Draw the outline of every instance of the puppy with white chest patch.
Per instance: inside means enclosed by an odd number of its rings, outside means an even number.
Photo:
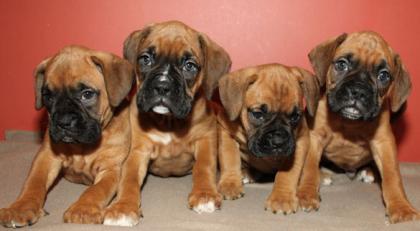
[[[138,78],[138,89],[135,100],[131,103],[132,146],[123,171],[122,181],[116,201],[110,206],[105,215],[105,224],[109,225],[132,226],[137,224],[141,215],[140,204],[140,189],[147,172],[164,177],[185,175],[192,172],[193,180],[193,187],[188,199],[188,206],[199,213],[206,212],[212,212],[221,205],[221,197],[216,187],[217,145],[217,125],[215,113],[209,100],[221,76],[229,71],[231,63],[229,56],[224,50],[205,35],[180,22],[171,21],[149,25],[141,30],[133,32],[126,40],[124,46],[124,56],[135,65]]]
[[[296,196],[297,186],[309,145],[309,130],[306,119],[305,103],[309,115],[313,115],[316,111],[319,95],[318,81],[312,74],[302,68],[285,66],[278,64],[270,64],[238,70],[222,77],[219,82],[219,93],[226,113],[219,113],[218,119],[219,125],[219,159],[221,174],[218,188],[225,198],[234,199],[241,197],[243,193],[241,168],[253,169],[261,173],[275,174],[275,180],[272,192],[266,201],[265,208],[275,213],[280,212],[287,214],[295,212],[298,207],[298,200]]]
[[[61,171],[64,177],[70,181],[90,185],[80,197],[64,214],[64,221],[71,223],[100,224],[103,220],[103,211],[116,192],[121,173],[122,164],[128,155],[130,143],[129,108],[128,103],[124,102],[133,84],[135,73],[131,64],[125,60],[110,53],[91,50],[87,48],[78,46],[69,46],[64,48],[54,56],[45,60],[39,64],[36,70],[36,109],[45,107],[48,113],[48,127],[42,145],[35,158],[19,198],[7,208],[0,209],[0,224],[13,228],[26,226],[36,223],[40,217],[46,214],[43,209],[48,190]]]

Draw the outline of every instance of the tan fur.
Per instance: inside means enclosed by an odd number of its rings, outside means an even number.
[[[47,130],[42,145],[34,160],[28,177],[21,193],[17,200],[7,208],[0,210],[0,223],[6,226],[23,226],[34,223],[45,214],[43,210],[44,201],[48,190],[61,170],[65,178],[73,182],[91,185],[80,197],[64,214],[64,221],[74,223],[102,223],[102,210],[109,202],[116,192],[118,182],[120,177],[122,164],[127,156],[130,142],[130,133],[128,105],[115,108],[108,100],[108,93],[104,79],[123,77],[129,79],[122,88],[130,89],[134,74],[132,66],[122,59],[107,53],[90,50],[86,48],[75,46],[70,46],[61,50],[57,55],[42,62],[36,71],[37,81],[37,107],[42,106],[42,102],[38,100],[41,96],[40,89],[45,83],[53,89],[64,89],[84,83],[90,86],[94,86],[100,91],[100,99],[94,117],[99,119],[102,123],[102,137],[100,143],[93,145],[86,145],[55,143],[51,141]],[[101,73],[92,61],[91,56],[105,56],[108,58],[100,61],[109,67]],[[125,96],[115,95],[110,100],[119,99],[118,105]],[[127,76],[114,76],[111,69],[120,69],[119,75]],[[120,64],[112,66],[112,59]],[[122,90],[121,94],[127,94],[128,90]]]
[[[271,64],[247,68],[230,73],[221,79],[219,88],[221,99],[226,111],[218,114],[219,129],[219,162],[221,170],[221,176],[218,186],[219,191],[228,199],[236,199],[243,195],[241,167],[241,159],[244,167],[249,166],[265,173],[276,173],[275,181],[271,195],[267,199],[265,207],[274,212],[282,212],[286,214],[297,211],[298,203],[296,192],[298,181],[307,151],[309,140],[309,135],[306,120],[304,115],[295,131],[296,143],[296,149],[294,155],[290,158],[258,158],[253,156],[247,148],[247,135],[253,132],[248,120],[248,109],[264,104],[268,106],[270,112],[283,113],[290,113],[296,105],[303,111],[305,110],[304,102],[304,95],[310,95],[316,99],[319,95],[319,88],[315,78],[308,72],[300,68],[283,66],[279,64]],[[316,102],[306,101],[311,108],[316,108]]]
[[[214,202],[217,208],[221,205],[221,195],[217,192],[215,179],[217,155],[217,125],[215,113],[210,102],[206,99],[212,92],[215,86],[212,82],[217,82],[221,75],[228,71],[230,64],[230,59],[226,52],[216,44],[212,42],[204,35],[179,22],[172,21],[148,26],[142,30],[134,32],[126,39],[124,54],[132,62],[136,62],[133,57],[147,47],[152,45],[156,47],[156,53],[173,57],[180,57],[187,51],[192,53],[203,68],[193,85],[187,90],[187,94],[194,97],[193,109],[185,120],[179,120],[171,117],[154,114],[139,114],[136,102],[131,103],[132,144],[129,156],[126,162],[118,195],[116,200],[106,213],[106,218],[112,221],[127,217],[137,222],[141,215],[140,204],[140,189],[147,172],[164,177],[171,176],[180,176],[192,173],[193,177],[193,187],[188,199],[188,206],[192,208],[208,202]],[[206,46],[204,53],[200,46],[200,38],[205,38]],[[138,67],[137,74],[141,75]]]
[[[328,44],[338,43],[334,39],[326,42],[313,49],[310,54],[311,61],[318,74],[323,69],[325,76],[317,76],[325,80],[327,93],[337,82],[332,76],[331,62],[334,58],[350,52],[354,54],[357,59],[369,68],[385,59],[389,65],[394,79],[386,94],[378,99],[382,106],[379,116],[372,121],[351,121],[329,111],[325,94],[321,99],[310,133],[310,147],[303,171],[298,193],[301,207],[307,211],[319,208],[319,198],[318,193],[320,178],[318,167],[322,155],[340,167],[346,170],[354,170],[366,164],[373,159],[378,167],[382,180],[383,197],[391,224],[420,218],[419,214],[408,201],[403,188],[397,160],[397,147],[390,123],[390,117],[391,111],[397,111],[407,98],[411,86],[409,77],[398,57],[387,44],[378,34],[371,32],[362,32],[350,34],[338,44],[334,44],[334,49],[325,49],[332,46]],[[397,86],[400,90],[397,94],[394,90]],[[320,53],[324,54],[320,60]]]

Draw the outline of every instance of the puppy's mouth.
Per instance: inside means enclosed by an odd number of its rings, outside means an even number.
[[[153,112],[158,113],[156,114],[168,115],[170,112],[169,108],[163,105],[159,105],[155,106],[152,108]]]
[[[62,137],[61,141],[65,143],[75,143],[75,140],[71,137],[67,136],[63,136],[65,137]]]
[[[361,110],[354,106],[346,106],[340,110],[340,114],[344,117],[348,119],[354,120],[358,120],[358,119],[362,118],[363,114],[362,116]]]
[[[155,102],[151,104],[151,111],[152,111],[157,114],[165,115],[169,115],[172,114],[171,106],[169,99],[168,99],[165,97],[156,97],[156,99],[152,101],[154,101]]]

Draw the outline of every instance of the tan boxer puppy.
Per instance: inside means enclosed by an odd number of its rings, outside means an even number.
[[[14,228],[34,224],[45,213],[43,209],[44,203],[48,190],[60,172],[68,181],[91,185],[71,207],[64,213],[64,221],[72,223],[102,223],[103,213],[102,209],[107,205],[116,192],[123,162],[128,154],[130,143],[130,133],[128,104],[122,102],[131,89],[135,76],[134,70],[129,62],[112,54],[93,50],[77,46],[68,46],[52,57],[41,62],[36,69],[36,108],[40,109],[44,106],[48,112],[49,124],[41,147],[34,160],[28,177],[21,193],[17,200],[8,207],[0,210],[0,223],[5,226]]]
[[[419,214],[408,201],[403,188],[397,157],[397,147],[390,123],[390,116],[392,112],[397,112],[406,101],[411,88],[410,78],[398,54],[395,53],[381,36],[373,32],[359,32],[348,35],[344,34],[320,44],[310,52],[309,58],[317,75],[327,90],[320,101],[318,110],[311,126],[311,143],[298,192],[301,207],[307,211],[319,208],[319,197],[318,193],[320,180],[319,169],[319,163],[322,156],[347,171],[354,171],[365,165],[373,159],[378,167],[382,182],[382,190],[387,214],[391,223],[420,219]]]
[[[275,180],[272,192],[266,201],[265,208],[275,213],[280,212],[287,214],[297,211],[298,205],[298,200],[296,196],[297,186],[309,145],[309,130],[305,116],[305,104],[310,116],[315,113],[319,96],[319,88],[317,80],[312,74],[305,70],[297,67],[289,67],[278,64],[270,64],[238,70],[222,77],[219,82],[219,92],[226,114],[220,112],[218,119],[220,124],[219,135],[219,160],[221,172],[221,177],[218,187],[220,192],[228,199],[235,199],[243,195],[241,168],[241,159],[244,163],[242,168],[250,168],[263,173],[275,174]]]
[[[141,30],[133,32],[126,40],[124,44],[124,56],[134,65],[138,76],[138,88],[136,99],[131,104],[132,143],[130,153],[123,171],[122,181],[116,201],[108,210],[105,215],[105,224],[109,225],[132,226],[137,224],[141,215],[140,204],[140,189],[147,172],[163,177],[174,176],[182,176],[192,172],[193,178],[192,190],[188,198],[188,206],[199,213],[206,212],[212,212],[221,205],[221,195],[217,192],[215,179],[217,160],[217,123],[215,113],[211,106],[210,99],[220,77],[230,69],[231,62],[229,56],[224,50],[205,35],[180,22],[171,21],[147,26]]]

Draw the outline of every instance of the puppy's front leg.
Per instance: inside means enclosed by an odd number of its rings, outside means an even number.
[[[206,212],[211,213],[217,208],[220,208],[222,197],[217,191],[216,186],[216,176],[217,148],[217,144],[216,131],[209,136],[196,141],[195,150],[195,162],[192,173],[193,179],[193,187],[188,199],[189,207],[198,213]]]
[[[36,223],[40,217],[46,214],[43,207],[47,192],[49,188],[56,178],[61,168],[61,161],[53,155],[49,146],[44,144],[44,145],[38,153],[34,160],[28,177],[25,183],[22,191],[18,199],[7,208],[0,209],[0,224],[1,224],[7,227],[22,227]]]
[[[299,205],[301,209],[308,212],[314,210],[318,210],[320,205],[319,187],[320,183],[320,174],[319,165],[324,147],[325,147],[325,143],[321,137],[317,135],[310,131],[309,141],[310,145],[307,153],[306,160],[304,160],[304,164],[298,188],[297,196],[299,200]]]
[[[296,195],[299,178],[301,173],[308,150],[309,138],[308,136],[304,136],[297,141],[296,146],[296,150],[294,156],[290,159],[286,160],[282,167],[276,174],[273,189],[269,197],[267,198],[265,206],[266,209],[270,209],[274,213],[281,212],[285,215],[291,214],[296,212],[298,207],[298,199]]]
[[[225,199],[231,199],[233,200],[242,197],[244,194],[243,189],[241,167],[241,160],[239,146],[233,138],[223,128],[219,127],[218,130],[219,147],[218,156],[220,169],[221,173],[220,180],[218,184],[218,191],[222,194]]]
[[[115,193],[119,179],[120,175],[120,167],[111,168],[102,170],[96,177],[94,184],[87,189],[74,204],[70,206],[67,210],[64,215],[64,222],[68,223],[91,224],[101,224],[103,220],[102,209],[108,204],[112,197]]]
[[[123,166],[122,175],[118,190],[117,197],[115,201],[110,207],[106,209],[104,217],[104,225],[121,226],[129,226],[129,227],[137,225],[142,215],[140,207],[141,203],[140,190],[147,172],[150,155],[148,152],[141,151],[141,148],[132,147],[129,155]]]
[[[397,148],[393,134],[389,123],[386,123],[387,128],[377,132],[378,135],[372,140],[370,144],[374,159],[382,178],[382,184],[383,198],[386,206],[387,214],[391,223],[395,223],[407,221],[418,220],[420,219],[420,214],[408,201],[403,186],[397,158]]]

